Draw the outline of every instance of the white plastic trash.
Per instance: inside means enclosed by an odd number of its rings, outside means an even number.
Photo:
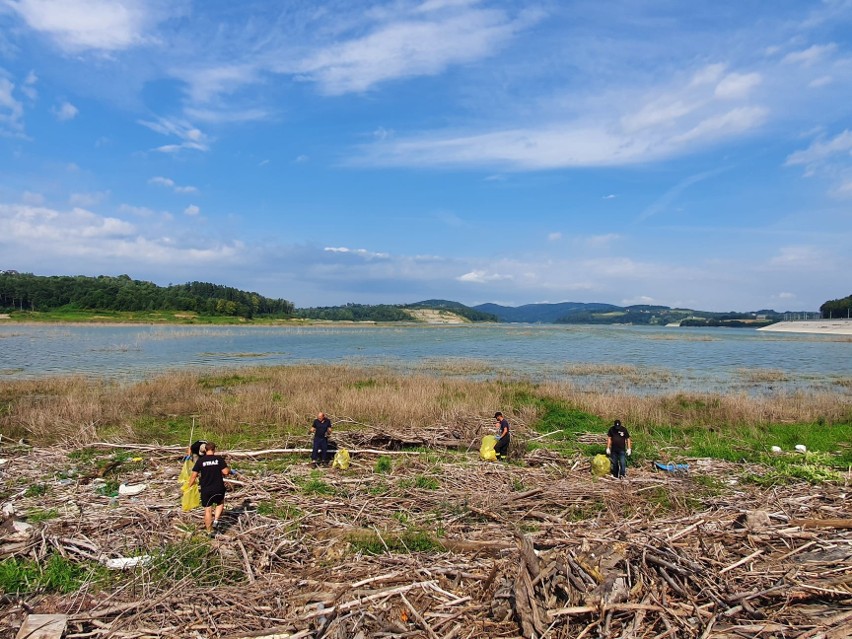
[[[771,448],[771,452],[775,454],[779,454],[783,452],[780,446],[772,446]]]
[[[801,453],[806,453],[807,449],[805,445],[799,444],[795,446],[795,450]]]
[[[130,495],[137,495],[144,491],[147,487],[147,484],[141,484],[131,485],[122,483],[119,487],[119,495],[127,496]]]
[[[111,558],[103,560],[103,563],[107,568],[117,570],[126,570],[149,563],[153,558],[149,555],[141,555],[143,556],[129,557],[125,557]]]

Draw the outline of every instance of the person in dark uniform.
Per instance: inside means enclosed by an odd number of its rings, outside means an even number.
[[[332,423],[323,412],[319,412],[311,427],[311,431],[313,435],[313,442],[311,456],[312,461],[317,464],[321,463],[326,464],[328,461],[328,438],[332,429]]]
[[[204,515],[205,527],[208,533],[212,537],[217,529],[224,507],[225,492],[224,477],[231,473],[225,458],[216,454],[216,445],[212,442],[206,442],[206,454],[200,456],[193,467],[187,488],[191,486],[198,480],[200,489],[201,503],[204,508]]]
[[[630,456],[632,452],[632,445],[630,436],[626,428],[622,426],[620,420],[616,419],[607,434],[607,445],[606,452],[611,460],[611,471],[613,476],[619,478],[626,477],[626,457]]]
[[[198,440],[191,444],[187,451],[185,459],[192,459],[194,460],[201,456],[205,454],[207,441],[205,440]]]
[[[509,432],[510,428],[508,420],[504,417],[502,413],[498,411],[494,416],[497,428],[497,436],[498,440],[495,445],[494,449],[498,459],[503,459],[507,458],[508,449],[510,441],[510,436]]]

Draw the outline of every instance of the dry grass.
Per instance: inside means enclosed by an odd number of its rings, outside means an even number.
[[[535,396],[565,403],[577,410],[608,420],[618,417],[633,425],[758,427],[770,423],[835,423],[851,419],[852,399],[843,387],[837,392],[780,393],[765,396],[686,393],[651,395],[622,390],[591,391],[563,381],[531,385],[527,382],[491,378],[478,381],[453,374],[398,373],[384,367],[367,368],[343,365],[299,365],[215,370],[208,373],[170,372],[131,384],[75,376],[21,381],[0,381],[0,433],[11,438],[25,437],[39,444],[66,442],[81,445],[104,438],[114,441],[176,443],[185,442],[191,415],[198,416],[199,430],[194,433],[232,443],[243,441],[284,441],[294,436],[304,437],[315,414],[322,409],[336,421],[392,429],[442,426],[465,432],[490,427],[494,410],[503,410],[514,424],[533,424],[545,409],[539,403],[517,400],[519,389],[532,389]],[[456,372],[480,373],[477,362],[461,361]],[[587,374],[612,373],[612,367],[581,367]],[[622,377],[642,374],[631,367],[614,367]]]

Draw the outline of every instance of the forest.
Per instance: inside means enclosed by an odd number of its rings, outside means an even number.
[[[257,293],[205,282],[193,282],[162,287],[150,282],[131,279],[128,275],[91,277],[83,276],[40,276],[12,271],[0,272],[0,309],[11,311],[95,310],[100,311],[158,311],[162,310],[195,312],[204,315],[220,315],[250,318],[260,316],[291,317],[295,309],[292,303],[284,299],[271,299]]]

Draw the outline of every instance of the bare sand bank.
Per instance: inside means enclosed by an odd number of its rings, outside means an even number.
[[[836,319],[834,320],[809,320],[781,322],[757,329],[761,331],[776,332],[809,333],[844,335],[852,335],[852,320],[846,319]]]

